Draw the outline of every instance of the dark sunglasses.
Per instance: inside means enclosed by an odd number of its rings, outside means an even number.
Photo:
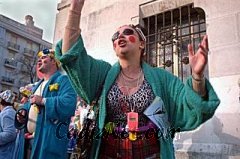
[[[121,33],[124,35],[133,35],[134,34],[134,30],[130,29],[126,28],[128,29],[126,29]],[[112,42],[113,42],[119,38],[120,33],[118,30],[117,32],[113,34],[112,38]]]
[[[45,49],[41,51],[44,53],[42,54],[46,54],[44,55],[51,53],[50,49]]]
[[[44,55],[47,55],[51,53],[52,54],[54,54],[54,51],[51,49],[45,49],[43,50],[38,53],[38,57],[40,57]]]

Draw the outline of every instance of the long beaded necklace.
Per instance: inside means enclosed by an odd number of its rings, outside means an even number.
[[[131,95],[130,90],[130,88],[135,88],[138,89],[139,85],[142,75],[142,69],[140,69],[139,74],[139,76],[135,79],[125,75],[121,70],[121,76],[123,84],[123,86],[121,86],[126,88],[127,104],[129,105],[131,112],[135,111],[134,108],[135,107],[131,104],[130,99]],[[134,86],[132,87],[129,85],[127,85],[126,79],[123,77],[125,76],[132,79],[137,80],[137,83],[135,87]]]
[[[127,103],[129,106],[131,111],[127,113],[127,126],[126,126],[129,132],[129,138],[131,141],[135,141],[137,138],[137,133],[136,133],[138,129],[138,114],[139,113],[135,112],[135,108],[133,104],[131,104],[130,99],[130,89],[128,85],[125,83],[127,83],[124,77],[123,71],[122,73],[121,71],[121,76],[123,80],[123,83],[127,90],[127,101],[128,99]],[[139,76],[137,80],[137,84],[136,88],[138,89],[141,77],[142,77],[142,68],[139,73]],[[135,78],[130,78],[133,79]],[[127,77],[129,77],[128,75]]]

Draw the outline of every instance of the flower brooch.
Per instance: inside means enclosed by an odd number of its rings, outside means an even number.
[[[54,83],[56,84],[49,85],[49,90],[52,91],[58,91],[59,88],[59,84],[58,83]]]

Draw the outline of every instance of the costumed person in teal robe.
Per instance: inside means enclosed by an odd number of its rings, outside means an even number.
[[[204,76],[203,72],[207,63],[208,43],[208,39],[205,35],[198,49],[195,53],[191,44],[188,48],[190,65],[192,70],[192,76],[188,78],[185,85],[179,78],[160,68],[152,67],[142,60],[145,53],[144,50],[146,39],[140,28],[132,25],[125,25],[118,28],[112,39],[113,48],[118,58],[118,62],[112,66],[108,63],[102,60],[98,60],[88,55],[84,46],[80,28],[79,29],[82,8],[85,0],[72,0],[69,11],[63,39],[57,44],[55,53],[69,77],[76,91],[87,103],[91,103],[94,99],[101,85],[103,85],[99,102],[99,114],[97,120],[97,131],[88,157],[97,159],[100,158],[151,158],[174,159],[173,137],[174,131],[172,133],[168,130],[177,130],[182,131],[193,130],[213,116],[216,109],[220,102],[213,88],[209,82]],[[146,137],[144,132],[151,129],[158,134],[151,138]],[[120,136],[113,134],[124,130],[126,136]],[[156,117],[154,119],[149,116],[149,112]],[[115,125],[112,133],[110,125]],[[109,132],[106,136],[106,131]]]
[[[56,60],[54,54],[54,50],[46,49],[38,53],[37,69],[42,75],[42,79],[33,87],[32,94],[29,99],[24,105],[22,109],[19,109],[16,116],[15,125],[18,129],[24,129],[25,132],[29,132],[34,136],[31,142],[31,159],[65,159],[67,156],[68,132],[69,125],[71,117],[75,114],[77,96],[67,76],[60,73],[59,69],[60,63]],[[17,158],[23,158],[24,153],[24,146],[23,137],[19,137],[19,141],[22,145],[21,149],[17,151],[19,155],[16,155]]]

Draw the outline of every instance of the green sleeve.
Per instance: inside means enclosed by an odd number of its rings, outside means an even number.
[[[101,60],[97,60],[88,55],[87,54],[86,50],[83,43],[82,37],[80,36],[75,44],[63,55],[61,49],[62,51],[62,41],[58,42],[56,46],[55,53],[56,58],[61,62],[62,66],[62,67],[66,72],[69,77],[70,81],[78,95],[79,95],[89,103],[95,98],[97,91],[99,88],[103,83],[105,79],[106,75],[111,67],[111,65],[110,64],[106,62]]]
[[[191,130],[196,128],[201,124],[209,119],[213,116],[215,111],[220,103],[220,101],[217,96],[213,88],[207,79],[206,80],[206,84],[207,98],[203,98],[200,96],[193,90],[192,85],[192,78],[188,78],[185,85],[180,81],[178,77],[168,75],[167,79],[168,83],[167,90],[168,94],[167,99],[169,115],[171,120],[170,121],[172,125],[175,129],[180,128],[181,131]]]

